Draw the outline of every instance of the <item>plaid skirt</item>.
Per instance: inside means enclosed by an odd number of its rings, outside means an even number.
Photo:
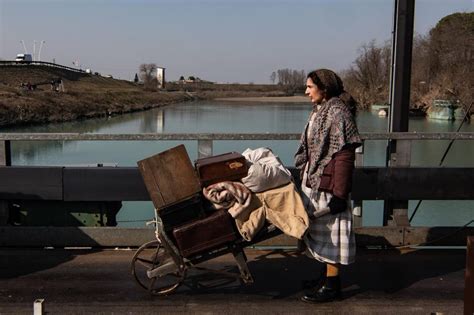
[[[305,185],[306,181],[306,171],[303,177],[301,189],[303,201],[307,212],[310,217],[310,224],[304,238],[305,243],[308,251],[314,259],[326,263],[347,265],[354,262],[356,249],[354,233],[352,227],[352,213],[350,197],[348,201],[348,209],[345,211],[336,215],[328,214],[315,218],[312,214],[317,210],[316,207],[320,207],[329,202],[332,196],[331,194],[324,192],[314,192]]]

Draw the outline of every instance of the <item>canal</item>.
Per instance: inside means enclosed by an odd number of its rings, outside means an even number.
[[[0,128],[0,132],[52,132],[111,133],[290,133],[300,133],[305,124],[312,105],[304,103],[279,103],[212,101],[201,101],[173,105],[142,112],[138,112],[112,117],[54,124]],[[184,143],[192,160],[197,159],[197,141],[47,141],[42,142],[24,141],[14,141],[12,145],[12,165],[94,165],[100,163],[107,165],[128,166],[136,166],[136,161],[172,147],[180,143]],[[456,226],[463,225],[474,218],[474,201],[424,201],[411,223],[416,226]],[[270,147],[282,160],[286,165],[293,165],[293,154],[297,146],[297,141],[265,141],[214,141],[214,155],[230,151],[242,152],[247,148]],[[411,166],[436,167],[450,141],[428,140],[412,142]],[[125,202],[117,217],[120,226],[129,227],[142,227],[145,221],[153,217],[153,210],[151,202]],[[474,141],[455,141],[443,165],[454,167],[474,167]],[[417,117],[411,117],[409,124],[410,131],[427,132],[455,132],[461,121],[440,121]],[[371,112],[360,111],[356,117],[360,132],[386,132],[388,127],[388,119]],[[385,166],[386,141],[366,141],[364,151],[364,166]],[[367,226],[382,225],[383,201],[365,201],[363,225]],[[474,132],[474,125],[466,122],[460,131],[467,132]],[[417,201],[410,201],[410,215]]]

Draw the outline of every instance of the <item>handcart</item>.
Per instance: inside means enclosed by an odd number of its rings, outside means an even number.
[[[145,184],[155,207],[155,219],[146,224],[154,225],[156,238],[138,248],[131,261],[131,270],[132,274],[139,285],[154,295],[164,295],[172,293],[185,279],[188,271],[192,269],[204,270],[239,279],[245,284],[253,284],[253,279],[248,267],[244,248],[282,234],[278,228],[270,224],[261,229],[255,237],[250,242],[243,239],[238,232],[234,220],[226,210],[210,210],[201,194],[201,185],[183,145],[138,162]],[[232,252],[240,273],[202,268],[199,264]]]

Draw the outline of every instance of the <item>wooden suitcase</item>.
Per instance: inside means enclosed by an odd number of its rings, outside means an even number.
[[[199,159],[195,161],[195,167],[199,177],[202,186],[206,187],[212,184],[224,181],[236,181],[246,176],[247,176],[248,168],[245,157],[237,152],[232,152],[205,158]]]
[[[183,144],[173,148],[137,162],[140,171],[155,208],[159,210],[161,209],[188,199],[201,192],[201,188],[200,183],[186,150]]]
[[[178,227],[173,230],[173,235],[176,241],[176,243],[183,257],[188,257],[229,242],[231,242],[237,239],[237,234],[234,227],[233,219],[226,210],[216,210],[208,217],[200,220],[191,222],[182,226]]]
[[[200,218],[203,216],[202,196],[200,183],[184,146],[183,144],[176,147],[142,160],[137,162],[140,171],[155,208],[157,209],[164,225],[165,231],[171,231],[174,226],[181,225],[186,222]]]
[[[161,208],[159,211],[159,215],[162,221],[164,228],[165,232],[171,233],[175,227],[180,226],[188,222],[194,221],[205,217],[205,211],[203,207],[203,198],[201,194],[198,194],[179,202],[167,207]]]

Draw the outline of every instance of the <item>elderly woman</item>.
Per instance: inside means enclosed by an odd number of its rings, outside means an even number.
[[[314,289],[301,298],[306,302],[327,302],[340,297],[341,289],[339,274],[340,266],[353,263],[355,256],[355,241],[352,225],[352,213],[350,205],[350,194],[355,155],[355,148],[362,143],[355,123],[356,103],[352,96],[345,91],[340,77],[331,70],[320,69],[308,73],[305,93],[314,105],[301,139],[300,145],[295,155],[295,165],[300,171],[302,181],[301,190],[306,209],[311,219],[310,225],[304,239],[309,254],[315,259],[325,264],[325,268]]]

